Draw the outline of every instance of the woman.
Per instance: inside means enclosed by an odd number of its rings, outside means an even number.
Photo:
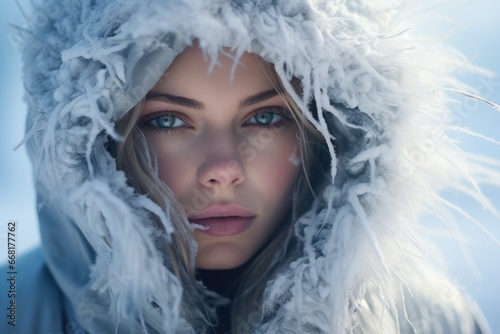
[[[76,1],[60,3],[54,0],[40,4],[30,29],[20,32],[24,40],[25,83],[30,110],[27,141],[36,172],[43,254],[39,250],[22,259],[18,269],[34,273],[20,277],[16,328],[17,332],[164,333],[484,333],[488,330],[479,312],[457,287],[442,278],[418,257],[426,250],[416,233],[418,212],[430,212],[446,220],[453,206],[438,195],[440,191],[454,187],[471,195],[475,189],[474,173],[486,170],[454,147],[445,132],[450,112],[445,88],[467,90],[451,76],[462,60],[443,46],[418,42],[403,32],[412,21],[397,22],[407,13],[384,2],[352,3],[321,1],[149,1]]]

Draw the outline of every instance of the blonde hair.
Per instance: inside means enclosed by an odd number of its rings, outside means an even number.
[[[235,293],[232,308],[232,333],[244,333],[251,331],[253,314],[259,313],[258,307],[268,279],[295,258],[294,252],[298,249],[297,239],[293,237],[293,222],[311,203],[319,184],[317,180],[325,178],[320,156],[326,152],[324,139],[306,118],[285,90],[273,66],[256,55],[256,60],[273,86],[284,99],[299,128],[298,137],[302,168],[293,192],[292,211],[257,254],[246,263]],[[172,192],[158,177],[155,172],[144,135],[140,131],[135,125],[141,113],[143,101],[141,101],[117,123],[117,129],[125,139],[116,146],[117,167],[127,174],[130,184],[139,192],[147,195],[165,210],[170,207],[170,217],[176,231],[171,244],[165,246],[166,256],[179,261],[169,261],[172,269],[186,287],[195,286],[196,274],[193,264],[194,255],[189,241],[192,237],[184,211]],[[301,88],[298,81],[292,81],[292,85],[299,95]],[[203,302],[196,298],[191,298],[191,302]],[[311,180],[310,175],[316,175],[315,180]],[[315,168],[315,173],[311,173],[310,168]],[[193,283],[188,285],[186,279]]]

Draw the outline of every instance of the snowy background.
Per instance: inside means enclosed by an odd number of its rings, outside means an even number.
[[[35,196],[33,185],[32,171],[24,147],[16,151],[12,150],[23,138],[26,109],[22,99],[21,67],[19,56],[14,49],[7,35],[7,23],[20,22],[19,11],[14,0],[3,0],[0,9],[0,155],[0,263],[6,260],[6,242],[7,222],[12,219],[17,221],[16,239],[18,256],[39,244],[39,233],[35,211]],[[450,275],[455,282],[466,289],[480,305],[490,323],[493,333],[500,333],[500,247],[492,240],[471,223],[464,221],[460,223],[461,234],[467,238],[468,249],[473,261],[468,260],[468,256],[451,237],[448,232],[437,235],[435,240],[445,255]],[[452,17],[453,21],[442,21],[448,26],[455,29],[447,38],[448,42],[457,47],[475,64],[500,74],[500,22],[498,15],[500,8],[500,0],[477,0],[460,6],[449,4],[436,10],[442,11]],[[464,103],[464,111],[461,115],[460,124],[500,141],[500,113],[479,103],[469,101]],[[476,76],[469,75],[462,78],[479,90],[482,96],[500,105],[500,76],[489,80],[480,79]],[[473,212],[475,216],[479,217],[485,227],[500,240],[500,222],[483,212],[480,207],[462,199],[462,207]],[[500,147],[464,135],[457,137],[466,149],[491,154],[500,160]],[[500,191],[486,188],[485,191],[495,206],[500,207]]]

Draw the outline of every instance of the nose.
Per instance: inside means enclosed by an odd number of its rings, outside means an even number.
[[[231,136],[219,133],[215,138],[207,139],[203,155],[203,161],[198,170],[198,180],[200,184],[208,188],[218,188],[223,189],[232,186],[236,186],[244,182],[246,177],[240,154],[237,149],[238,145],[237,140]]]

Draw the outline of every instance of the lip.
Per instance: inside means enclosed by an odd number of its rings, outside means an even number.
[[[250,227],[256,215],[239,205],[233,204],[228,204],[224,205],[214,205],[196,214],[191,215],[188,218],[191,223],[201,225],[207,227],[207,230],[197,229],[202,233],[213,236],[232,236],[242,233]]]

